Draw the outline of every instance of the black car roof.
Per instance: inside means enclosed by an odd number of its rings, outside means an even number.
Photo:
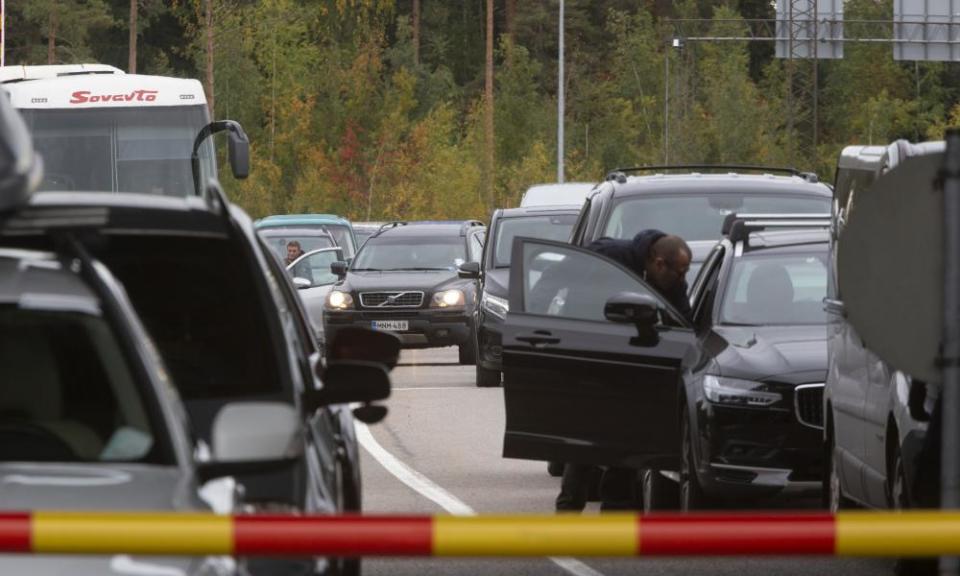
[[[812,195],[832,199],[832,192],[826,184],[810,182],[799,176],[781,176],[769,174],[748,174],[732,173],[730,174],[659,174],[627,177],[625,183],[613,183],[613,197],[622,197],[647,194],[694,194],[715,193],[780,194]],[[601,192],[607,187],[600,187]]]
[[[99,307],[99,300],[91,289],[78,275],[63,267],[54,254],[42,251],[4,248],[0,248],[0,304],[24,304],[25,299],[29,299],[32,306],[43,309],[97,311]]]
[[[469,229],[482,229],[483,225],[480,221],[422,221],[386,223],[371,238],[382,237],[386,235],[393,237],[426,237],[449,236],[463,236]]]

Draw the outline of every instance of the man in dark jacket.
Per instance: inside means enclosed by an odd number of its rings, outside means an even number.
[[[621,240],[605,237],[592,242],[587,248],[616,261],[634,272],[660,293],[679,313],[689,320],[691,315],[685,278],[690,266],[692,255],[690,248],[682,238],[657,230],[652,229],[639,232],[632,240]]]
[[[687,286],[685,278],[690,266],[692,255],[690,248],[682,238],[652,229],[639,232],[632,240],[621,240],[605,237],[592,242],[587,248],[620,263],[643,279],[658,292],[685,318],[690,321],[692,314],[687,293]],[[597,470],[594,466],[568,463],[564,467],[560,493],[556,500],[556,511],[583,511],[588,498],[590,482]],[[635,470],[619,468],[609,468],[604,471],[601,482],[602,508],[606,510],[633,508],[640,504],[635,493]]]

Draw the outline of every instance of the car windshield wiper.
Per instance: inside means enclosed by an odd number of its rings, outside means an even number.
[[[450,271],[450,268],[426,267],[402,267],[400,268],[392,268],[388,271]]]
[[[353,268],[348,271],[384,271],[383,269],[375,268]]]
[[[762,326],[759,324],[724,321],[719,324],[722,326],[745,327],[753,327]]]

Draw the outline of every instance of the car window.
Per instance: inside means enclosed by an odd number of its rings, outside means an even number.
[[[466,261],[467,255],[464,241],[461,236],[432,237],[391,236],[387,235],[370,239],[355,259],[351,270],[448,270],[455,271],[459,265]]]
[[[261,234],[270,250],[279,257],[281,261],[286,261],[288,253],[288,245],[293,242],[299,243],[300,254],[304,254],[318,249],[334,247],[337,245],[332,235],[307,235],[302,233],[288,232],[281,230],[262,230]]]
[[[509,268],[513,241],[517,236],[568,242],[573,226],[577,219],[577,214],[558,214],[556,215],[530,216],[501,219],[499,224],[495,240],[494,268]]]
[[[826,294],[827,278],[826,253],[779,255],[745,255],[735,262],[728,280],[720,315],[720,324],[764,325],[824,324],[827,320],[821,303]]]
[[[162,439],[156,436],[143,396],[115,335],[103,319],[89,315],[0,307],[0,461],[57,462],[130,462],[163,463]]]
[[[577,249],[530,242],[523,245],[523,311],[531,314],[560,317],[571,319],[607,322],[604,311],[606,301],[619,293],[628,292],[651,296],[661,302],[662,298],[629,272],[604,257]]]
[[[731,213],[821,213],[826,214],[831,212],[831,199],[827,197],[718,193],[707,195],[684,194],[664,195],[639,195],[623,198],[614,206],[600,236],[627,239],[633,238],[640,231],[653,228],[682,237],[687,241],[714,240],[720,238],[724,218]]]
[[[299,277],[309,280],[313,286],[321,286],[335,283],[338,279],[337,275],[331,272],[330,264],[341,259],[337,251],[331,250],[306,255],[292,264],[288,269],[292,277]]]

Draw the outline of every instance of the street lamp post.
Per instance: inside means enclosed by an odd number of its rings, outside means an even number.
[[[559,5],[559,38],[558,61],[558,107],[557,130],[557,182],[562,184],[565,180],[564,169],[564,123],[565,101],[564,72],[564,0],[560,0]]]

